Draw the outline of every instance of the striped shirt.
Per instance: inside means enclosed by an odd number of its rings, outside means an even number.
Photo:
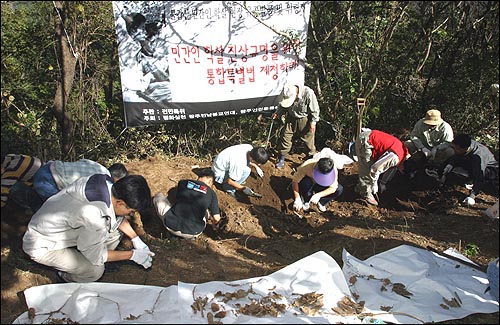
[[[1,207],[5,206],[7,202],[8,196],[12,187],[17,181],[30,182],[32,177],[35,173],[42,165],[41,159],[25,155],[13,154],[7,154],[3,161],[1,168],[2,172],[1,177]]]

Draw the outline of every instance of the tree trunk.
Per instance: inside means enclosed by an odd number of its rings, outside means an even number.
[[[56,13],[55,18],[55,28],[61,72],[60,73],[60,78],[57,82],[56,92],[54,99],[54,114],[57,120],[61,134],[61,151],[63,156],[67,157],[73,145],[73,122],[71,116],[66,109],[69,96],[73,84],[77,59],[73,54],[67,35],[64,28],[65,17],[68,3],[65,6],[64,1],[55,1],[56,8],[60,15]]]

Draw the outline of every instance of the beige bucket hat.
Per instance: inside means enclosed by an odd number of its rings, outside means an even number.
[[[443,120],[441,117],[441,113],[440,111],[435,109],[431,109],[426,112],[426,115],[423,122],[428,125],[435,126],[440,124],[444,121]]]

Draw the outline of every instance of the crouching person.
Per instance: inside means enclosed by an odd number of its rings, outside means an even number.
[[[187,239],[195,239],[204,231],[208,218],[214,219],[212,225],[216,225],[221,220],[217,196],[212,188],[214,183],[214,173],[209,167],[200,171],[197,180],[180,180],[178,184],[175,204],[172,205],[166,196],[160,192],[154,196],[153,201],[155,209],[163,224],[169,232],[176,236]]]
[[[452,144],[455,154],[445,162],[437,173],[433,173],[429,170],[426,171],[428,175],[436,178],[443,186],[448,176],[456,174],[460,174],[459,171],[461,167],[465,172],[465,179],[472,182],[472,186],[470,194],[463,201],[464,204],[471,205],[475,205],[475,198],[482,190],[486,181],[495,184],[495,188],[498,188],[499,172],[499,164],[496,160],[493,154],[486,146],[475,141],[468,134],[459,134],[453,139]]]
[[[144,177],[137,175],[127,176],[114,183],[109,175],[101,174],[94,175],[80,178],[45,202],[37,212],[33,215],[23,239],[23,250],[36,262],[56,269],[59,278],[66,282],[93,282],[101,278],[105,270],[105,263],[126,260],[131,260],[146,268],[151,267],[154,254],[149,248],[138,236],[124,216],[146,209],[150,206],[151,198],[150,189]],[[126,251],[115,251],[123,233],[132,240],[134,249]]]
[[[335,166],[334,161],[330,158],[322,158],[318,159],[312,158],[304,162],[297,170],[292,180],[292,187],[295,200],[293,206],[294,210],[298,211],[302,209],[305,212],[309,210],[312,204],[316,205],[319,211],[324,212],[327,210],[326,205],[331,201],[337,198],[343,193],[343,189],[342,185],[338,183],[338,171]]]
[[[368,130],[361,132],[356,140],[355,148],[358,159],[358,165],[359,181],[356,187],[356,191],[364,198],[367,203],[377,206],[378,202],[374,197],[378,192],[378,185],[379,177],[394,167],[403,168],[402,164],[410,155],[406,147],[401,140],[387,133],[377,130]]]

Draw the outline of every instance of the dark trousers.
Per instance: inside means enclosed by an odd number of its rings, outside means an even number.
[[[472,190],[474,194],[479,194],[483,188],[483,184],[487,181],[498,181],[499,173],[498,166],[487,166],[484,172],[481,169],[481,160],[478,156],[475,155],[471,156],[454,156],[450,159],[442,164],[438,174],[442,175],[443,170],[447,164],[451,163],[454,168],[461,167],[466,170],[468,174],[468,178],[472,181],[473,185],[473,189]]]
[[[299,183],[299,193],[302,198],[304,202],[309,202],[310,198],[316,193],[320,192],[324,190],[329,187],[321,186],[317,184],[309,177],[305,176]],[[319,202],[324,206],[331,201],[339,197],[343,192],[343,186],[340,184],[338,184],[338,188],[336,192],[327,196],[321,198]]]
[[[9,199],[21,207],[25,209],[31,209],[34,213],[40,208],[43,203],[43,201],[33,188],[34,187],[26,185],[23,181],[17,181],[11,188],[9,196]]]

